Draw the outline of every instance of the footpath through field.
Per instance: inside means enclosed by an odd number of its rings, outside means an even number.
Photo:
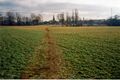
[[[43,40],[42,45],[38,46],[36,49],[34,54],[30,58],[29,64],[27,65],[25,69],[21,75],[22,80],[23,79],[36,78],[49,79],[53,79],[64,78],[66,77],[65,75],[69,73],[68,70],[67,71],[64,65],[65,65],[65,62],[63,58],[61,53],[62,53],[58,46],[57,47],[56,42],[52,35],[50,30],[49,28],[45,28],[45,36]]]

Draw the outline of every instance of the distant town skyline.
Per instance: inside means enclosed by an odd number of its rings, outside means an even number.
[[[112,15],[117,15],[115,14],[119,15],[120,13],[120,0],[0,0],[0,11],[2,12],[6,11],[13,10],[17,12],[17,11],[25,14],[34,13],[39,13],[43,14],[45,19],[51,19],[53,14],[54,15],[55,15],[61,12],[66,12],[64,13],[68,12],[71,13],[73,9],[78,9],[80,17],[82,18],[84,17],[88,19],[100,19],[107,18],[111,16],[111,7],[112,9]]]

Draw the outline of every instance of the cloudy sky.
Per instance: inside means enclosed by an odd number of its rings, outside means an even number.
[[[50,18],[53,14],[57,14],[61,12],[70,12],[68,13],[72,12],[73,9],[78,9],[79,11],[79,13],[81,17],[85,17],[86,19],[90,19],[99,18],[97,19],[105,18],[109,18],[107,17],[111,16],[111,7],[112,9],[112,13],[113,15],[117,14],[120,15],[120,0],[0,0],[0,10],[1,12],[5,12],[9,10],[20,12],[25,14],[32,13],[40,13],[44,15],[45,17],[45,19]]]

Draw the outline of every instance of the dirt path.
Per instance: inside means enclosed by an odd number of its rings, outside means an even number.
[[[51,33],[49,29],[47,27],[45,30],[46,33],[43,41],[42,46],[38,46],[38,48],[36,48],[35,53],[30,59],[30,62],[28,66],[27,64],[27,66],[23,72],[21,76],[22,79],[36,78],[49,79],[56,79],[63,78],[62,75],[63,77],[63,73],[65,73],[63,69],[64,62],[61,52],[59,48],[56,44],[56,42]]]

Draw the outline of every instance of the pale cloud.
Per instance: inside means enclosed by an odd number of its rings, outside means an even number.
[[[54,14],[56,14],[62,12],[70,12],[74,9],[78,9],[81,16],[81,17],[92,18],[106,18],[110,17],[111,13],[110,13],[111,8],[113,8],[113,15],[118,14],[119,16],[120,12],[120,0],[0,0],[0,8],[1,12],[2,10],[6,11],[4,10],[10,10],[10,9],[25,13],[31,13],[33,12],[38,13],[42,13],[48,17],[49,15],[49,17],[53,15]]]
[[[0,2],[4,2],[6,0],[0,0]]]
[[[42,3],[57,3],[55,2],[60,3],[70,3],[83,4],[96,5],[106,6],[113,7],[120,7],[119,3],[120,5],[120,0],[11,0],[12,1],[22,5],[27,6],[28,5],[29,6],[33,6],[38,5]],[[0,0],[0,1],[4,1],[2,0]],[[11,1],[9,0],[7,0],[9,1]]]
[[[23,6],[26,6],[26,7],[35,7],[41,4],[46,4],[46,3],[63,3],[63,2],[67,2],[67,0],[11,0],[11,1],[14,1],[13,3],[15,3]],[[10,1],[10,0],[9,0]]]
[[[3,2],[7,1],[5,2],[10,1],[8,2],[12,1],[11,2],[25,6],[32,6],[30,7],[35,6],[36,6],[40,4],[47,3],[69,3],[82,4],[96,5],[106,6],[113,7],[120,7],[119,3],[120,5],[120,0],[0,0],[0,2]]]
[[[98,5],[104,6],[115,7],[120,7],[120,0],[68,0],[65,2],[68,2],[80,4],[85,4]]]

